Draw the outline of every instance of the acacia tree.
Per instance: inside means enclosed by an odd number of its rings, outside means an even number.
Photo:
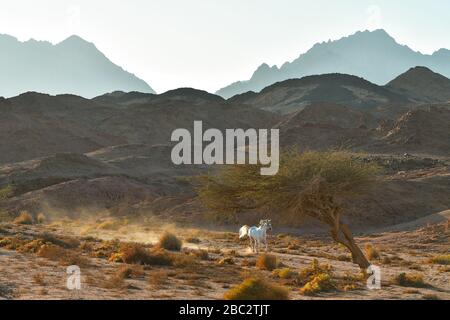
[[[356,243],[349,228],[341,219],[345,209],[344,200],[364,193],[376,180],[378,170],[377,166],[356,159],[346,152],[308,152],[300,154],[293,152],[287,152],[281,156],[280,170],[276,176],[261,176],[259,165],[237,165],[224,167],[217,173],[200,176],[198,180],[200,182],[197,189],[200,200],[209,208],[217,212],[234,216],[245,211],[264,211],[281,218],[300,221],[306,217],[311,217],[327,225],[334,241],[343,245],[351,252],[353,261],[363,269],[367,268],[370,264]]]

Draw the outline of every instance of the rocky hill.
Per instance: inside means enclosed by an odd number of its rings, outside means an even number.
[[[424,103],[429,103],[450,102],[450,79],[447,78],[425,67],[416,67],[409,70],[405,73],[396,78],[387,84],[388,88],[400,94],[407,96],[412,100]]]
[[[323,75],[310,76],[299,79],[293,79],[280,82],[265,88],[259,93],[248,93],[236,96],[229,100],[235,103],[246,104],[261,109],[282,114],[288,114],[302,109],[309,104],[324,102],[338,104],[362,110],[370,110],[379,106],[397,104],[407,104],[411,102],[406,97],[358,77],[344,74],[327,74]]]

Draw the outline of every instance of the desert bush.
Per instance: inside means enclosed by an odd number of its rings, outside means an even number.
[[[395,284],[400,286],[409,287],[420,288],[429,287],[429,284],[426,283],[423,278],[422,275],[418,274],[414,274],[400,273],[400,274],[394,277],[392,281]]]
[[[133,277],[139,277],[144,275],[144,270],[142,266],[137,266],[133,265],[133,266],[128,265],[124,265],[119,267],[116,273],[116,277],[118,277],[124,279],[129,279]]]
[[[416,289],[405,289],[404,293],[407,294],[420,294],[420,291]]]
[[[342,261],[351,262],[351,257],[349,255],[345,255],[343,254],[338,256],[335,258],[339,261]]]
[[[150,259],[150,254],[149,250],[142,245],[140,244],[121,244],[120,249],[118,253],[123,262],[129,264],[148,264],[148,263]]]
[[[282,269],[277,269],[273,270],[272,275],[274,275],[276,277],[283,279],[291,279],[297,276],[297,273],[293,272],[290,268],[280,268]]]
[[[201,260],[209,260],[209,254],[207,250],[197,249],[199,250],[196,250],[192,251],[192,254]]]
[[[38,273],[33,275],[33,282],[38,285],[43,286],[47,285],[46,284],[45,279],[45,277],[43,273]]]
[[[342,289],[347,292],[347,291],[351,291],[355,290],[359,288],[356,284],[347,284],[345,285],[344,285]]]
[[[225,293],[224,298],[227,300],[285,300],[289,299],[289,294],[287,289],[271,283],[263,279],[259,278],[251,278],[244,280],[241,284],[236,286]]]
[[[120,241],[116,240],[106,240],[108,241],[103,241],[96,243],[92,245],[86,243],[82,246],[87,250],[90,250],[90,254],[92,257],[101,258],[112,258],[113,255],[118,255],[120,258],[120,249],[121,245]],[[121,262],[121,259],[119,259],[119,260],[115,262]]]
[[[7,211],[0,209],[0,222],[8,222],[12,220],[12,217],[11,216]]]
[[[274,255],[266,254],[260,255],[256,262],[256,267],[262,270],[265,270],[272,271],[277,268],[278,264],[278,260],[276,256]]]
[[[33,224],[34,221],[32,216],[27,212],[26,211],[22,211],[14,220],[15,225],[16,224],[29,225]]]
[[[187,268],[185,267],[195,266],[197,262],[197,257],[192,255],[184,254],[179,254],[169,253],[171,261],[173,266]]]
[[[195,264],[195,257],[191,255],[185,254],[177,254],[171,253],[161,248],[157,248],[149,249],[140,244],[122,244],[118,253],[114,254],[119,261],[115,262],[124,262],[128,264],[156,265],[161,266],[177,266],[182,267]]]
[[[55,244],[55,245],[68,249],[72,249],[76,248],[80,246],[80,241],[75,238],[66,236],[59,236],[49,233],[45,232],[47,233],[40,234],[39,237],[43,241],[47,243]]]
[[[174,235],[168,232],[165,232],[160,238],[158,243],[159,247],[170,251],[180,251],[182,246],[182,241]]]
[[[13,197],[15,193],[15,189],[13,186],[9,185],[8,186],[1,188],[0,189],[0,201]]]
[[[304,295],[314,295],[321,292],[330,290],[335,289],[335,285],[331,278],[330,274],[326,273],[320,273],[316,275],[300,289],[300,293]]]
[[[392,259],[389,257],[385,256],[382,260],[382,262],[381,260],[382,264],[390,264],[392,263]]]
[[[125,287],[125,283],[124,278],[120,275],[118,275],[116,274],[102,280],[104,281],[101,282],[101,286],[106,289],[124,289]]]
[[[422,299],[427,300],[440,300],[440,298],[435,294],[424,294],[422,297]]]
[[[217,264],[220,265],[231,265],[235,264],[235,262],[233,258],[231,257],[225,257],[223,258],[218,260]]]
[[[292,279],[297,277],[298,275],[297,273],[293,271],[289,268],[283,268],[281,269],[276,269],[272,271],[272,275],[281,279]]]
[[[242,265],[247,267],[256,266],[256,260],[254,259],[243,259],[242,261]]]
[[[63,248],[53,244],[43,244],[37,253],[38,256],[51,260],[55,261],[59,261],[60,264],[66,266],[72,265],[83,266],[88,266],[89,262],[86,258],[82,257],[79,252],[77,252]]]
[[[441,255],[434,257],[430,259],[430,262],[434,264],[446,265],[450,265],[450,254],[446,255]]]
[[[96,226],[96,229],[103,230],[117,230],[123,226],[124,224],[122,221],[118,220],[114,220],[110,219],[112,220],[107,220],[100,223]]]
[[[38,224],[42,224],[45,223],[47,219],[46,218],[45,214],[44,213],[40,213],[39,214],[38,213],[36,217],[36,221]]]
[[[317,275],[323,274],[327,274],[331,275],[332,273],[332,266],[328,264],[320,264],[318,260],[314,259],[311,263],[311,265],[301,270],[298,277],[300,284],[305,284],[310,281],[314,279]]]
[[[189,237],[185,240],[187,243],[198,244],[202,241],[198,238],[194,237]]]
[[[45,243],[42,239],[33,239],[33,240],[25,242],[20,246],[19,246],[15,249],[19,252],[24,253],[37,253]]]
[[[450,266],[446,265],[438,267],[438,271],[441,273],[445,273],[450,272]]]
[[[366,244],[365,248],[365,252],[366,256],[369,260],[375,260],[380,258],[380,254],[378,250],[371,244]]]
[[[4,238],[0,238],[0,247],[2,247],[8,250],[16,250],[24,244],[24,240],[17,237],[2,237]]]
[[[160,287],[164,285],[168,282],[168,278],[169,276],[167,272],[163,270],[158,270],[149,274],[148,279],[149,280],[147,280],[149,284],[156,287]]]

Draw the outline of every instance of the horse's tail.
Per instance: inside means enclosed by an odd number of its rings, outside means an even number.
[[[249,226],[245,225],[244,226],[240,228],[239,233],[239,239],[246,239],[244,238],[248,237]]]

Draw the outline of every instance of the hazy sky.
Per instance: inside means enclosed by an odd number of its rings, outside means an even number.
[[[237,80],[248,79],[256,68],[263,62],[279,65],[286,61],[291,61],[310,48],[314,43],[342,37],[360,30],[383,28],[401,43],[424,53],[430,53],[442,47],[450,48],[450,1],[446,0],[340,0],[316,0],[312,1],[294,0],[73,0],[0,0],[0,33],[10,34],[22,40],[32,38],[57,43],[71,35],[76,34],[93,43],[115,63],[145,80],[158,92],[185,86],[214,91]]]

